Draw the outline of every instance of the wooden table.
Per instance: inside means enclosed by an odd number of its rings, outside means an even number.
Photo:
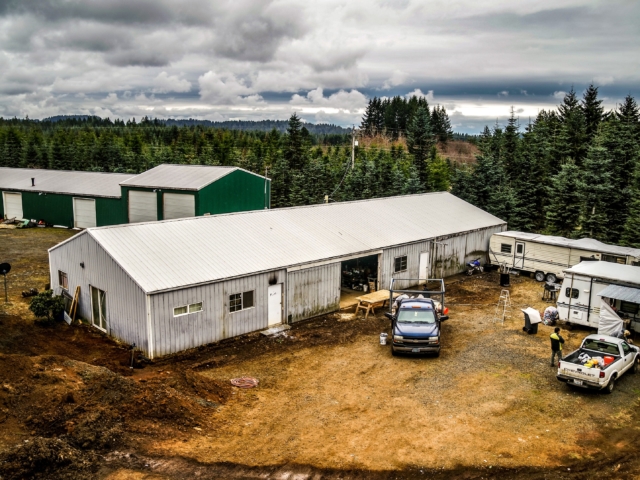
[[[365,320],[371,311],[375,316],[375,308],[384,307],[390,298],[390,294],[389,290],[378,290],[378,291],[355,298],[359,302],[356,308],[355,315],[361,309],[365,311]],[[394,298],[398,297],[400,293],[394,293]]]

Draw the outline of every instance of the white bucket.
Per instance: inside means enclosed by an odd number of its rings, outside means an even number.
[[[387,337],[388,337],[387,333],[381,333],[380,336],[380,345],[386,345],[387,343]]]

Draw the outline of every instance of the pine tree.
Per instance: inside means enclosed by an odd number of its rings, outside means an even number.
[[[454,137],[449,117],[444,107],[440,106],[435,106],[432,112],[432,126],[433,132],[438,142],[445,144]]]
[[[603,101],[598,99],[598,87],[596,87],[591,83],[583,95],[583,99],[581,105],[585,120],[585,130],[587,141],[591,142],[597,133],[604,116],[604,109],[602,106]]]
[[[581,236],[592,238],[602,241],[611,241],[609,227],[611,212],[611,198],[615,195],[616,186],[611,182],[612,172],[612,160],[607,150],[596,136],[596,143],[590,147],[583,165],[583,172],[579,185],[579,189],[582,200],[583,211],[582,215]]]
[[[420,182],[424,185],[428,185],[428,173],[429,169],[428,162],[429,155],[434,142],[428,111],[424,107],[419,107],[415,114],[407,132],[407,146],[409,153],[414,157],[414,164],[419,176]]]
[[[423,193],[424,191],[424,186],[420,180],[420,177],[417,170],[413,164],[409,168],[409,173],[406,179],[403,191],[404,195]]]
[[[290,118],[283,150],[284,157],[290,169],[300,171],[305,167],[307,161],[305,139],[302,130],[302,123],[295,112]]]
[[[450,187],[450,179],[451,173],[449,164],[440,156],[436,154],[435,145],[432,150],[433,154],[432,159],[429,163],[429,170],[428,174],[429,182],[429,191],[435,191],[437,192],[448,191]]]
[[[581,174],[580,170],[573,161],[567,161],[561,168],[558,174],[551,178],[551,184],[548,192],[549,200],[546,210],[547,229],[549,234],[567,237],[572,237],[576,231],[579,224],[582,205],[582,200],[579,189],[579,185]]]
[[[632,188],[630,189],[628,214],[621,237],[620,244],[634,248],[640,248],[640,162],[636,164],[633,179]]]
[[[584,113],[579,104],[576,93],[572,88],[569,93],[564,96],[563,103],[559,106],[560,118],[562,126],[560,132],[559,143],[561,156],[560,161],[564,161],[567,157],[573,159],[577,166],[581,166],[587,150],[587,139],[585,117]]]
[[[15,168],[19,167],[23,156],[23,151],[22,140],[19,131],[13,127],[9,127],[6,133],[4,142],[3,155],[4,158],[3,165],[7,167]]]
[[[519,148],[520,137],[518,120],[516,119],[513,106],[512,105],[510,112],[510,117],[504,132],[503,143],[504,147],[502,160],[508,179],[516,179],[521,173],[517,171],[518,157],[520,153]]]
[[[474,205],[478,206],[478,201],[476,195],[473,169],[468,165],[464,164],[455,166],[453,169],[451,177],[451,184],[452,186],[451,193],[456,196]]]

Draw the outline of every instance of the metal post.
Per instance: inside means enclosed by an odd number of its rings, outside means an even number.
[[[354,169],[355,165],[355,126],[353,126],[352,131],[352,169]]]

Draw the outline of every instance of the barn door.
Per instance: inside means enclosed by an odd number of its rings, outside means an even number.
[[[157,212],[157,198],[156,193],[152,192],[130,190],[128,195],[129,223],[134,223],[152,221],[157,221],[158,217]]]
[[[95,200],[91,199],[73,198],[74,227],[79,228],[87,228],[96,227],[96,215]]]
[[[163,219],[167,220],[171,219],[191,217],[195,216],[195,196],[192,194],[183,194],[163,193]]]
[[[91,287],[92,324],[102,330],[107,331],[106,295],[106,292],[92,286]]]
[[[277,284],[268,286],[268,326],[276,325],[282,323],[282,284],[281,283]]]
[[[23,217],[22,200],[21,193],[17,193],[3,192],[4,202],[4,213],[6,218],[9,219],[14,218],[18,219],[22,219]]]
[[[428,273],[429,265],[429,252],[421,252],[419,259],[419,273],[418,271],[419,284],[425,284],[429,276],[429,271]]]

